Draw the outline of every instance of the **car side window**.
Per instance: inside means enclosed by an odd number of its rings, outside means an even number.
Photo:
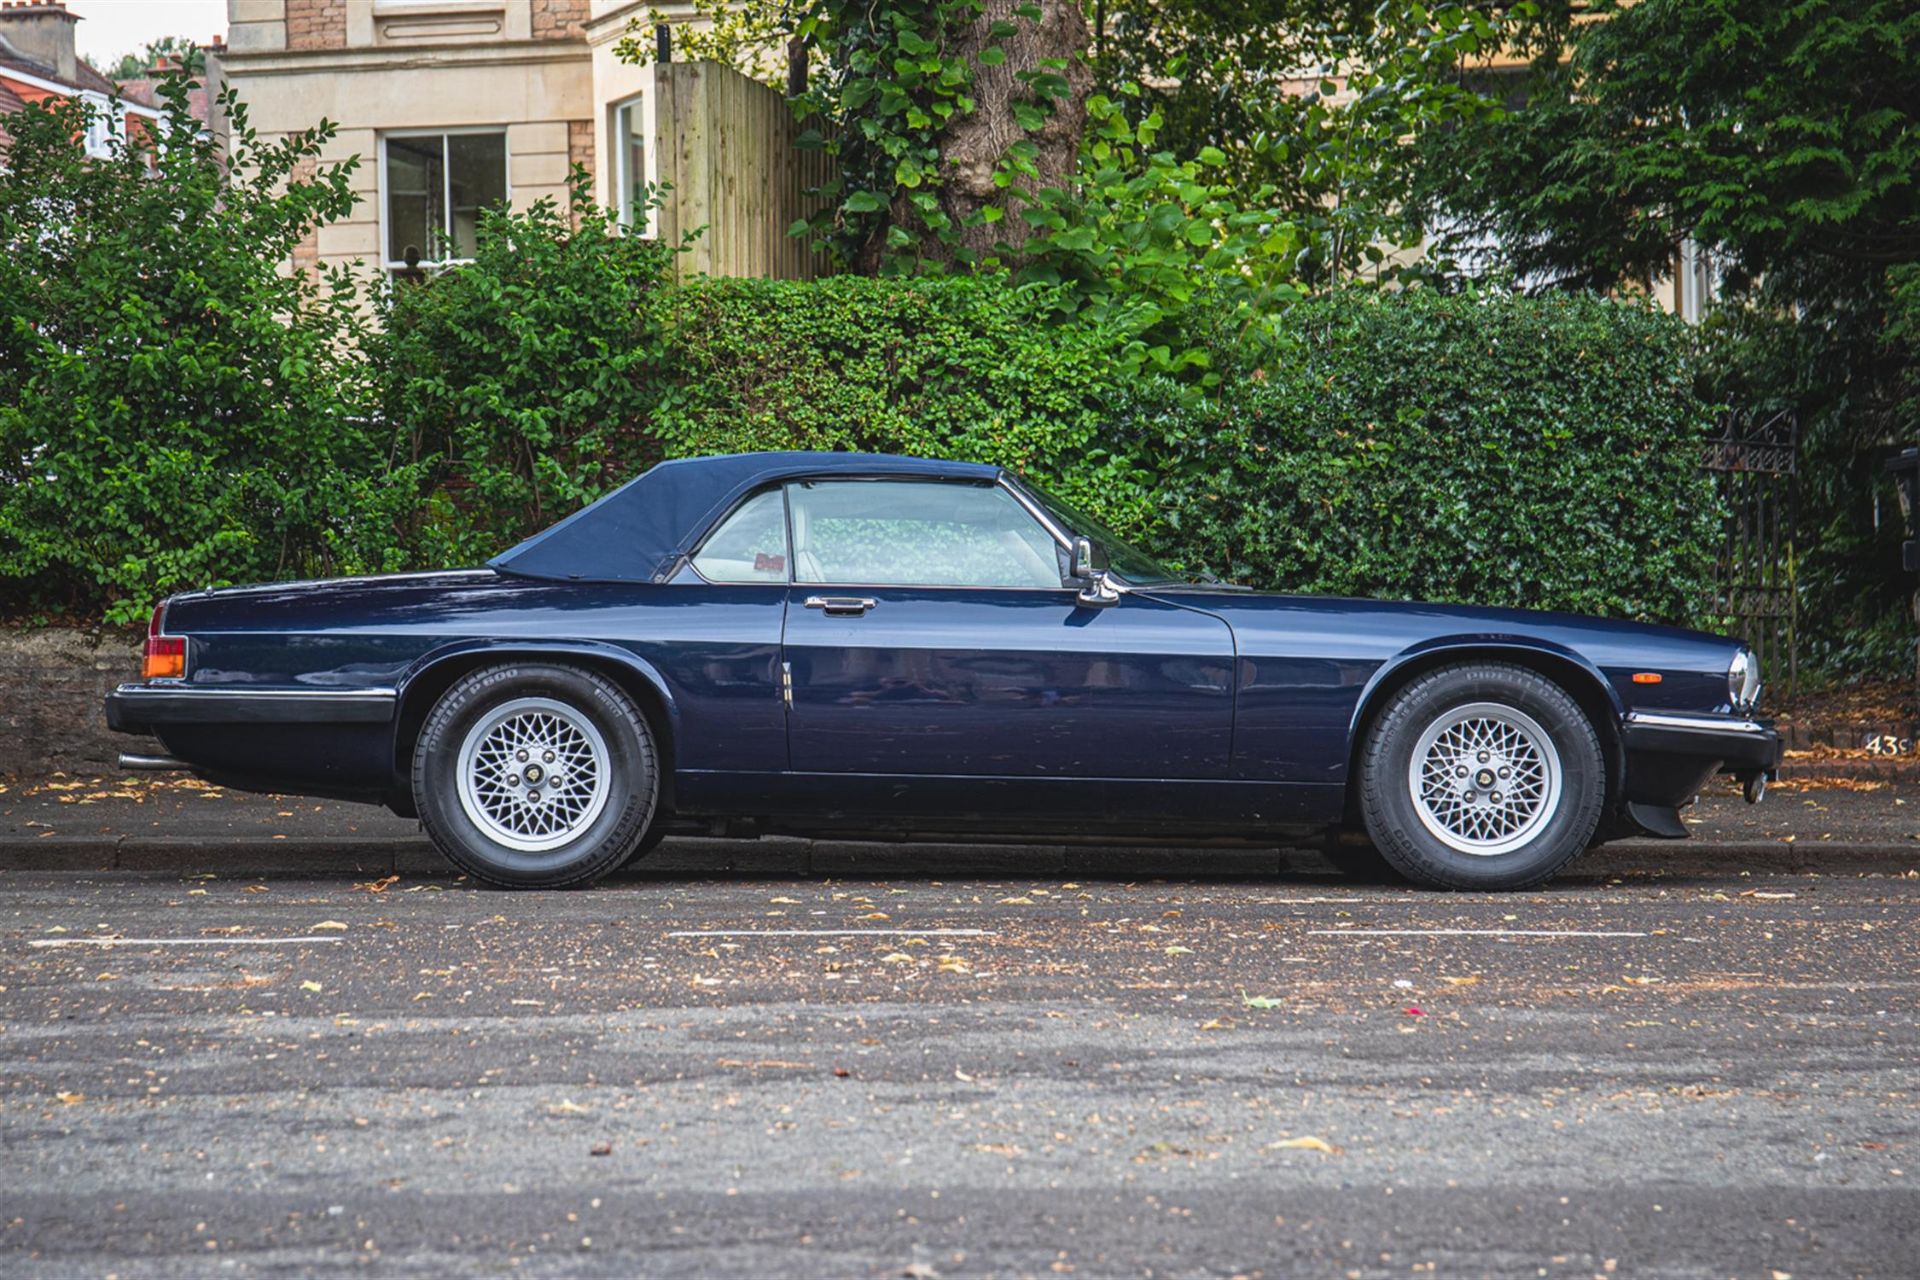
[[[795,582],[818,584],[1061,588],[1063,579],[1056,544],[1030,513],[1000,487],[930,481],[809,481],[788,486],[793,523]]]
[[[707,580],[719,583],[787,582],[788,548],[785,510],[782,492],[777,489],[756,494],[734,510],[710,535],[692,560],[694,568]]]

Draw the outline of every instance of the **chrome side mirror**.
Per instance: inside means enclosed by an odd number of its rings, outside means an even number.
[[[1069,572],[1073,578],[1085,580],[1093,577],[1096,571],[1093,567],[1093,548],[1090,538],[1080,536],[1073,539]]]
[[[1077,604],[1083,607],[1106,607],[1118,602],[1120,594],[1109,580],[1107,572],[1093,567],[1093,549],[1091,540],[1081,535],[1073,540],[1070,561],[1070,574],[1084,584],[1076,597]]]

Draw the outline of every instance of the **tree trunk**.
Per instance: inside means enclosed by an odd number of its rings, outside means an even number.
[[[1077,0],[1042,0],[1040,21],[1016,17],[1013,11],[1025,0],[984,0],[983,13],[952,39],[951,51],[965,55],[973,66],[974,112],[956,118],[937,139],[941,157],[939,199],[954,224],[954,239],[944,242],[932,232],[921,230],[919,252],[926,259],[951,262],[960,247],[982,257],[1002,240],[1018,249],[1032,229],[1012,211],[997,223],[964,225],[985,206],[1008,203],[1009,191],[995,186],[993,176],[1010,146],[1027,139],[1037,147],[1038,188],[1066,186],[1075,176],[1092,75],[1083,57],[1091,36]],[[1040,70],[1048,60],[1059,60],[1070,87],[1068,95],[1053,100],[1051,113],[1041,129],[1030,134],[1020,126],[1013,109],[1015,102],[1034,100],[1018,72]],[[893,224],[916,228],[920,225],[902,193],[891,209]],[[980,51],[995,42],[1005,50],[1004,62],[982,66],[976,58]],[[994,21],[1012,22],[1016,33],[996,42],[989,36]],[[873,262],[861,264],[870,272],[876,265],[884,234],[867,247]],[[1015,189],[1035,185],[1032,179],[1021,179]]]

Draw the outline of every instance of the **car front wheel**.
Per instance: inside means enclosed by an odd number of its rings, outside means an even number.
[[[526,663],[483,668],[460,679],[439,700],[424,725],[414,753],[413,782],[417,807],[428,835],[451,863],[478,880],[499,886],[556,888],[584,885],[618,868],[643,840],[654,817],[658,793],[657,754],[648,722],[624,691],[598,673],[565,665]]]
[[[1377,849],[1398,871],[1419,884],[1452,889],[1518,889],[1542,883],[1587,847],[1601,818],[1607,784],[1599,737],[1581,708],[1561,687],[1532,670],[1500,662],[1449,666],[1421,676],[1395,695],[1369,731],[1360,767],[1360,810]]]

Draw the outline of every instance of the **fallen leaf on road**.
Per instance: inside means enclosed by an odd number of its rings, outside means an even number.
[[[1427,1016],[1424,1011],[1417,1007],[1409,1006],[1403,1009],[1403,1013],[1408,1016],[1419,1017]]]
[[[943,955],[938,958],[938,972],[970,974],[971,970],[958,956]]]
[[[1326,1154],[1335,1154],[1339,1150],[1317,1136],[1303,1136],[1267,1144],[1264,1150],[1310,1150]]]
[[[1481,975],[1470,975],[1472,976],[1457,977],[1443,976],[1442,981],[1453,986],[1469,986],[1481,982]]]
[[[961,1081],[971,1083],[975,1081],[975,1077],[956,1067],[954,1071],[955,1078]]]
[[[1776,900],[1797,898],[1797,894],[1792,892],[1770,892],[1750,889],[1741,892],[1739,897],[1753,898],[1765,900]]]
[[[832,1073],[834,1077],[843,1079],[851,1076],[850,1070],[841,1066],[837,1066],[832,1069]]]
[[[1199,1029],[1204,1030],[1224,1030],[1233,1029],[1236,1024],[1229,1018],[1217,1018],[1209,1020],[1201,1025]]]
[[[913,963],[913,957],[901,952],[892,952],[882,957],[882,963]]]
[[[1164,953],[1168,955],[1187,954],[1193,954],[1192,949],[1178,945],[1172,945],[1164,948]]]
[[[610,1143],[603,1142],[592,1145],[589,1151],[590,1156],[599,1157],[611,1156],[613,1147]]]
[[[1243,986],[1239,991],[1244,1007],[1259,1009],[1270,1009],[1280,1007],[1283,1003],[1280,999],[1262,996],[1249,996]]]
[[[770,903],[775,904],[798,905],[801,901],[792,897],[782,896],[777,896],[770,899]]]
[[[1035,905],[1032,898],[1024,896],[1015,896],[1011,897],[1004,897],[997,900],[999,904],[1006,905]]]
[[[589,1113],[590,1108],[576,1103],[568,1099],[562,1099],[559,1103],[551,1104],[548,1108],[549,1114],[554,1116],[569,1115],[583,1115]]]
[[[311,926],[311,931],[345,931],[348,927],[346,923],[335,920],[324,920]]]
[[[245,932],[245,926],[236,925],[204,928],[199,932],[204,936],[221,935],[227,936],[239,934]]]
[[[66,1091],[56,1093],[55,1098],[64,1105],[72,1106],[84,1101],[86,1095],[82,1093]]]
[[[384,878],[367,882],[356,883],[351,886],[352,890],[377,894],[384,892],[401,878],[397,875],[391,875]]]
[[[724,1068],[789,1069],[813,1069],[816,1064],[809,1062],[769,1059],[759,1060],[721,1059],[716,1062],[717,1066]]]
[[[306,980],[301,983],[301,989],[305,991],[317,993],[323,990],[322,984],[311,980]]]
[[[1633,986],[1644,986],[1656,984],[1663,980],[1657,976],[1643,976],[1637,977],[1623,974],[1623,981]]]
[[[269,886],[262,884],[247,885],[243,888],[243,892],[252,894],[270,892]]]

